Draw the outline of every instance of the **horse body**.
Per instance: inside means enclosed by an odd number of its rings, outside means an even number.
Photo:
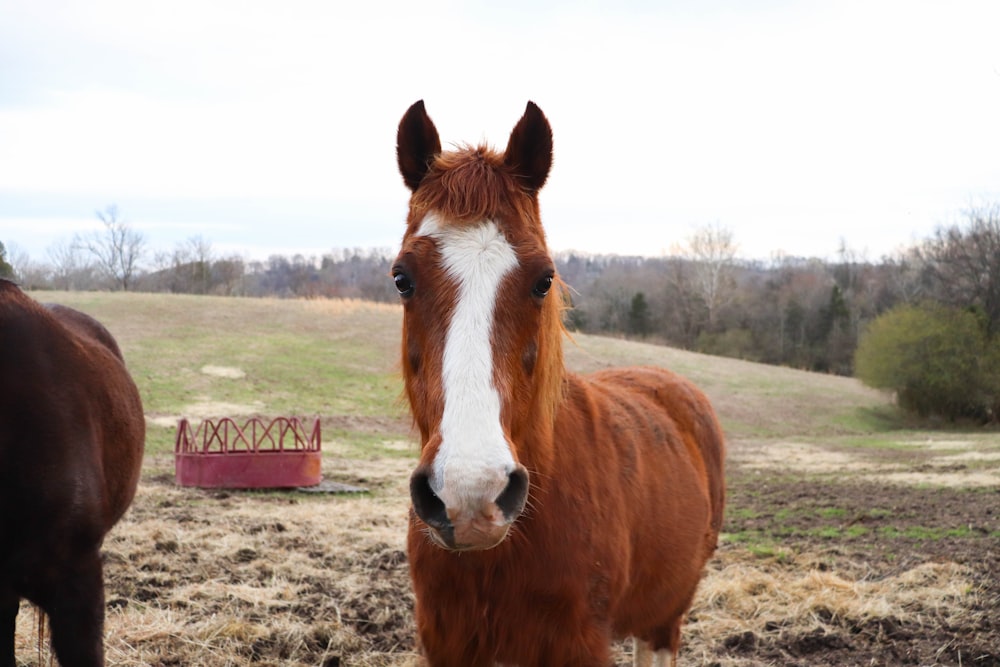
[[[622,368],[579,377],[562,367],[561,300],[549,290],[560,285],[545,245],[536,198],[551,165],[551,130],[539,109],[530,103],[502,155],[480,146],[442,154],[434,126],[418,102],[402,118],[397,145],[404,180],[413,192],[407,231],[393,273],[404,302],[403,369],[414,420],[421,433],[421,460],[411,479],[412,510],[407,538],[419,640],[433,667],[512,665],[524,667],[607,667],[614,637],[634,636],[640,649],[636,664],[677,655],[681,626],[706,562],[715,549],[724,503],[723,436],[707,398],[687,381],[664,369]]]
[[[13,635],[20,597],[36,603],[49,617],[54,651],[63,667],[103,665],[104,594],[100,547],[104,537],[131,503],[139,478],[145,434],[144,416],[138,391],[127,371],[117,344],[104,327],[87,315],[62,306],[42,306],[25,295],[14,284],[0,280],[0,665],[14,665]]]
[[[571,376],[555,427],[554,456],[550,462],[536,464],[531,455],[534,443],[523,441],[521,462],[533,473],[532,504],[513,526],[511,537],[492,549],[451,555],[428,542],[418,518],[412,515],[408,543],[418,606],[418,631],[428,655],[450,657],[431,664],[452,665],[608,665],[608,647],[613,637],[634,636],[671,652],[678,646],[681,621],[691,602],[704,563],[713,552],[721,514],[713,519],[711,495],[720,500],[721,486],[711,487],[699,449],[700,438],[717,436],[717,427],[704,411],[705,398],[684,381],[666,371],[644,368],[622,372],[606,371],[592,378]],[[668,402],[694,423],[678,423],[657,401]],[[678,410],[676,398],[689,403]]]

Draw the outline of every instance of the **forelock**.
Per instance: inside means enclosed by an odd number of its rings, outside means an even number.
[[[442,153],[435,158],[428,173],[410,201],[415,210],[422,212],[437,210],[446,221],[459,224],[492,219],[507,218],[531,199],[521,186],[519,179],[506,168],[503,161],[503,155],[484,145],[474,147],[466,145],[455,150]]]

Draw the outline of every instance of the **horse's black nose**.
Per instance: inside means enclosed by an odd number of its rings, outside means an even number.
[[[494,497],[498,484],[494,485],[494,492],[457,501],[454,507],[449,507],[443,498],[435,491],[432,483],[433,467],[428,465],[421,465],[411,474],[410,491],[414,514],[431,529],[431,538],[440,545],[449,549],[486,549],[497,545],[506,537],[509,527],[520,515],[526,505],[529,487],[529,474],[523,466],[518,465],[506,476],[506,482],[499,494]],[[502,482],[505,478],[498,476],[495,482]]]

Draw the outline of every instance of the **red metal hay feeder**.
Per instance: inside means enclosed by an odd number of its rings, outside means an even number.
[[[194,430],[186,418],[179,421],[175,443],[175,478],[178,485],[208,488],[281,488],[319,485],[321,478],[321,437],[320,420],[315,418],[310,434],[299,419],[294,417],[278,417],[268,423],[256,417],[249,419],[241,426],[230,417],[213,420],[206,419]]]

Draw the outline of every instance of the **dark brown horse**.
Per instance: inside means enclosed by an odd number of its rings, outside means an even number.
[[[607,667],[613,637],[635,637],[637,665],[663,664],[677,656],[682,626],[706,562],[715,550],[724,508],[724,437],[707,398],[688,381],[656,367],[609,370],[585,378],[566,371],[562,360],[561,286],[545,243],[537,196],[547,178],[552,158],[552,129],[539,108],[530,102],[502,154],[482,145],[443,152],[436,129],[419,101],[402,117],[397,138],[398,165],[411,195],[407,227],[392,274],[404,305],[402,360],[406,391],[421,438],[421,460],[411,478],[412,507],[408,543],[419,639],[424,653],[433,667]]]
[[[104,591],[100,549],[104,536],[130,505],[139,479],[146,427],[141,401],[115,340],[101,324],[85,314],[62,306],[41,306],[11,282],[0,280],[0,666],[14,666],[14,632],[20,597],[37,604],[49,617],[52,646],[62,667],[103,666]]]

